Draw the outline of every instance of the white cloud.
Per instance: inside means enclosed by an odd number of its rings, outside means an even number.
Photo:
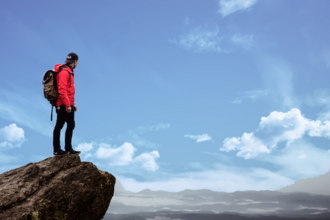
[[[155,160],[159,158],[159,154],[158,151],[154,151],[147,153],[143,153],[136,157],[133,161],[134,164],[141,164],[142,167],[149,171],[155,171],[159,168]]]
[[[219,3],[219,7],[218,14],[219,12],[222,16],[223,17],[227,16],[233,13],[238,11],[247,10],[251,9],[252,6],[257,3],[257,0],[220,0]]]
[[[192,30],[191,31],[188,35],[182,36],[179,40],[173,39],[175,40],[170,40],[170,42],[175,43],[181,46],[185,49],[190,50],[192,50],[196,52],[206,52],[210,51],[217,52],[226,53],[227,51],[223,49],[221,45],[220,45],[223,40],[224,37],[220,36],[219,35],[219,28],[217,27],[213,29],[209,29],[208,27],[199,27]]]
[[[330,121],[326,121],[322,122],[318,120],[314,121],[303,117],[299,109],[294,108],[285,113],[274,111],[267,117],[262,117],[258,128],[255,132],[245,133],[240,137],[227,138],[223,141],[223,145],[219,150],[228,152],[234,150],[239,151],[236,155],[247,159],[255,158],[259,153],[269,153],[276,147],[279,142],[286,142],[287,146],[294,142],[296,140],[302,138],[305,133],[313,137],[323,137],[330,138]]]
[[[93,149],[93,142],[89,144],[87,143],[83,143],[79,144],[77,148],[75,149],[77,150],[83,152],[81,153],[85,153]]]
[[[109,145],[104,143],[100,144],[100,146],[97,150],[95,154],[96,158],[101,159],[107,159],[110,166],[124,166],[132,164],[139,166],[145,169],[145,170],[154,172],[159,168],[156,161],[160,156],[158,151],[146,152],[141,154],[134,158],[134,154],[137,149],[130,143],[126,142],[119,147],[112,147]],[[92,154],[87,154],[84,158],[92,157]]]
[[[24,130],[21,128],[17,127],[17,125],[15,124],[10,124],[10,125],[0,129],[0,147],[4,147],[3,148],[7,147],[11,148],[16,147],[20,147],[21,145],[25,140],[24,134]]]
[[[230,138],[226,138],[223,143],[223,147],[219,149],[222,151],[226,151],[228,152],[234,150],[239,150],[238,154],[236,155],[246,159],[250,159],[255,157],[260,153],[270,153],[270,151],[264,143],[259,139],[255,137],[253,133],[244,133],[242,137],[240,138],[241,137],[235,138],[237,137]]]
[[[285,113],[283,112],[279,112],[275,111],[271,113],[268,117],[261,117],[261,121],[259,125],[258,132],[262,137],[260,138],[267,139],[267,145],[272,148],[276,146],[278,142],[287,141],[289,145],[295,140],[301,138],[305,132],[308,128],[309,120],[303,117],[299,109],[294,108],[289,111]]]
[[[268,90],[266,90],[256,89],[258,90],[254,90],[243,92],[241,96],[237,98],[230,102],[234,104],[239,104],[243,102],[243,100],[248,99],[255,101],[264,97],[268,95]]]
[[[136,150],[132,144],[130,143],[125,142],[124,144],[117,148],[109,148],[99,147],[95,154],[97,158],[102,159],[107,159],[109,160],[111,165],[127,165],[132,162],[133,158],[132,160],[133,155]]]
[[[0,138],[6,141],[12,142],[16,142],[22,140],[20,139],[24,139],[24,130],[21,128],[17,127],[17,125],[15,124],[10,124],[9,126],[5,126],[5,127],[0,129]]]
[[[90,151],[96,144],[98,147],[95,153],[89,153],[85,155],[85,159],[96,157],[97,159],[109,161],[108,164],[111,166],[123,166],[132,165],[145,169],[145,170],[154,172],[159,168],[156,161],[159,157],[159,152],[155,150],[151,152],[144,152],[138,156],[134,157],[137,150],[134,146],[141,146],[156,149],[159,145],[143,138],[139,135],[146,133],[169,129],[171,125],[168,123],[159,123],[151,126],[140,126],[133,129],[129,131],[127,135],[120,135],[116,138],[125,142],[125,143],[119,147],[114,146],[114,147],[109,144],[105,143],[94,143],[81,145],[77,146],[80,147],[83,152],[85,148],[87,150],[84,152]]]
[[[138,128],[134,129],[134,132],[140,133],[144,133],[149,132],[156,131],[164,129],[168,129],[170,128],[170,124],[166,124],[160,123],[159,124],[152,126],[144,126],[136,127]]]
[[[253,42],[253,35],[244,35],[236,34],[232,36],[226,36],[225,34],[221,35],[220,31],[218,26],[211,28],[208,26],[203,26],[192,29],[189,34],[181,36],[179,39],[174,39],[168,40],[172,43],[178,44],[178,45],[187,50],[190,50],[196,52],[212,52],[227,53],[231,52],[236,49],[241,48],[246,49],[250,48]]]
[[[196,139],[197,144],[198,142],[202,142],[212,140],[211,136],[210,136],[207,134],[197,135],[193,135],[187,134],[183,136],[188,138],[195,139]]]

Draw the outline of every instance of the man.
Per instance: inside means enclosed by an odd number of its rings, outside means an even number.
[[[65,64],[59,64],[55,65],[55,72],[58,72],[56,78],[58,93],[59,95],[55,105],[56,107],[57,119],[53,134],[53,138],[54,156],[60,156],[70,154],[79,154],[80,152],[72,149],[72,139],[73,131],[75,127],[75,123],[74,114],[77,109],[74,100],[75,93],[74,80],[74,70],[78,63],[78,55],[74,53],[69,53],[66,59]],[[60,133],[66,121],[67,127],[65,134],[65,151],[62,150],[60,144]]]

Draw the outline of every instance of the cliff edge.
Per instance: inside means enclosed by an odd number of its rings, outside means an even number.
[[[79,155],[67,155],[65,156],[48,158],[37,163],[30,163],[24,166],[4,173],[0,175],[0,220],[67,220],[71,219],[88,220],[95,220],[102,219],[108,208],[114,193],[114,187],[116,180],[114,176],[106,172],[98,170],[96,166],[89,162],[81,162]]]

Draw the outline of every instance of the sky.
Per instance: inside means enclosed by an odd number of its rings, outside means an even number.
[[[98,168],[114,175],[126,189],[135,192],[148,188],[153,190],[180,191],[186,189],[206,189],[228,192],[248,190],[276,190],[291,184],[300,179],[316,177],[330,171],[330,98],[329,81],[330,61],[329,0],[297,0],[176,0],[160,1],[144,0],[98,1],[72,0],[44,1],[40,0],[24,1],[0,1],[1,78],[0,83],[0,173],[53,156],[52,135],[56,120],[50,121],[51,106],[43,96],[42,78],[44,73],[65,60],[67,53],[74,52],[78,54],[79,60],[75,73],[75,102],[78,109],[75,116],[76,124],[73,137],[73,148],[82,151],[80,160],[93,162]],[[63,148],[65,125],[61,136]]]

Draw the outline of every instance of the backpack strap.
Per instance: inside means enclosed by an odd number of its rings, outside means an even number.
[[[62,71],[63,68],[69,67],[69,66],[65,64],[61,66],[60,65],[58,73],[61,71]],[[65,70],[69,73],[69,77],[68,82],[70,81],[71,73],[67,70]]]
[[[53,114],[53,109],[54,105],[52,105],[51,114],[51,120],[52,122]]]

